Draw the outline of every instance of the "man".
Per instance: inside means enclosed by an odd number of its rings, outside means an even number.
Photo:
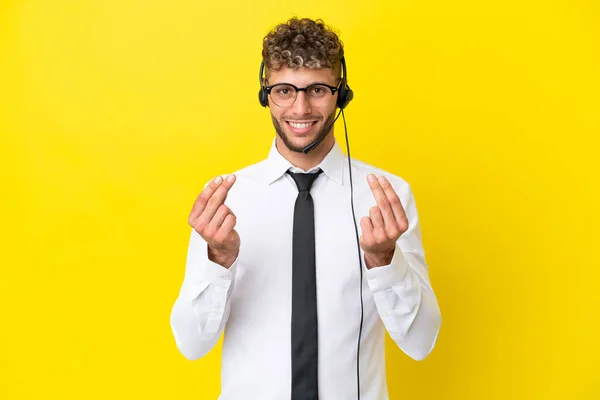
[[[293,19],[277,27],[264,38],[262,53],[266,76],[261,76],[261,103],[268,105],[276,133],[268,158],[225,177],[218,176],[204,187],[188,216],[191,230],[184,281],[172,310],[171,325],[177,347],[188,359],[200,359],[214,347],[223,332],[221,400],[306,400],[387,399],[384,346],[385,330],[408,356],[420,361],[432,351],[441,325],[441,315],[428,275],[415,201],[409,184],[399,177],[352,158],[351,169],[332,132],[336,109],[346,106],[339,101],[340,94],[351,100],[342,73],[343,47],[337,36],[319,20]]]

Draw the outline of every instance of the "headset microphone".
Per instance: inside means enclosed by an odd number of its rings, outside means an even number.
[[[314,148],[319,144],[326,138],[329,133],[329,132],[335,123],[337,119],[342,111],[342,109],[341,108],[336,117],[330,124],[325,131],[327,134],[306,146],[303,150],[303,153],[306,154]]]

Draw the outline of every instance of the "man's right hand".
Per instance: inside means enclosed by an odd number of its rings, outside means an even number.
[[[236,217],[233,213],[224,203],[229,190],[233,185],[235,181],[235,175],[231,174],[224,180],[219,176],[212,180],[200,194],[196,200],[189,216],[188,222],[195,230],[208,243],[208,256],[210,260],[228,269],[237,258],[240,246],[240,239],[239,235],[234,228],[236,224]]]

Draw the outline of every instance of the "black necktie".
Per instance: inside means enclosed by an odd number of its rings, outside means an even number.
[[[318,354],[317,337],[318,333],[317,320],[317,296],[316,289],[315,254],[314,207],[310,189],[314,181],[322,171],[319,168],[318,172],[309,174],[288,172],[295,181],[299,191],[295,204],[293,230],[293,252],[292,263],[293,267],[292,280],[292,319],[291,323],[292,375],[292,391],[291,400],[318,400]]]

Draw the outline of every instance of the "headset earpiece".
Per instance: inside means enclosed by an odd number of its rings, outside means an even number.
[[[341,62],[342,71],[343,75],[338,92],[337,106],[341,109],[344,109],[350,102],[353,98],[353,92],[347,84],[347,73],[346,68],[345,59],[342,55],[340,62]]]
[[[264,61],[261,63],[259,75],[259,79],[260,89],[258,95],[259,101],[261,105],[261,106],[266,107],[268,104],[268,94],[264,84],[263,79]]]

